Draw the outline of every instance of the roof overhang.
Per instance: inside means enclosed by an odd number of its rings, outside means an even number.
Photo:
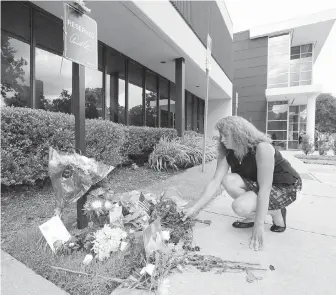
[[[308,85],[291,87],[266,89],[265,94],[268,102],[277,101],[288,101],[290,104],[297,105],[307,104],[308,99],[311,97],[317,97],[322,91],[322,85],[316,84],[312,85]]]
[[[297,18],[282,22],[255,27],[250,30],[250,38],[253,39],[263,37],[272,36],[288,32],[290,32],[292,37],[291,46],[313,43],[314,45],[314,62],[315,62],[336,20],[336,9],[332,9],[307,16]]]

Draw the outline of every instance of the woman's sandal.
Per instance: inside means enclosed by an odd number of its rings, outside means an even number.
[[[250,228],[254,226],[254,222],[245,222],[235,221],[232,225],[233,227],[238,228]]]
[[[286,208],[282,208],[281,211],[282,216],[284,221],[285,226],[284,227],[280,226],[274,224],[274,221],[273,224],[270,229],[273,232],[278,232],[276,233],[284,232],[286,229],[286,216],[287,212]]]

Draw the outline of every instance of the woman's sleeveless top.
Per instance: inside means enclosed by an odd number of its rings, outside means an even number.
[[[237,159],[235,155],[233,150],[228,150],[226,158],[228,163],[231,168],[231,172],[239,174],[242,177],[257,182],[257,171],[256,154],[255,149],[251,149],[244,157],[241,162]],[[287,160],[283,158],[280,152],[275,148],[275,153],[274,158],[275,162],[274,167],[273,184],[280,184],[291,185],[295,183],[297,179],[301,179],[299,174],[295,170]]]

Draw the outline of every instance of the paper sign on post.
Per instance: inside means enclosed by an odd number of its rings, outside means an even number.
[[[70,238],[71,236],[70,234],[65,227],[59,216],[54,216],[46,222],[40,226],[39,227],[44,237],[54,253],[55,253],[54,243],[59,240],[63,242],[67,242]]]

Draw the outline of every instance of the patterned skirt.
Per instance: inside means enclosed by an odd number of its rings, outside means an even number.
[[[297,178],[294,184],[289,185],[283,184],[273,184],[272,187],[269,200],[269,205],[268,210],[277,210],[286,207],[295,201],[297,197],[297,192],[301,191],[302,187],[302,182],[300,178]],[[259,188],[257,182],[244,178],[242,178],[245,184],[248,191],[254,191],[257,195]]]

